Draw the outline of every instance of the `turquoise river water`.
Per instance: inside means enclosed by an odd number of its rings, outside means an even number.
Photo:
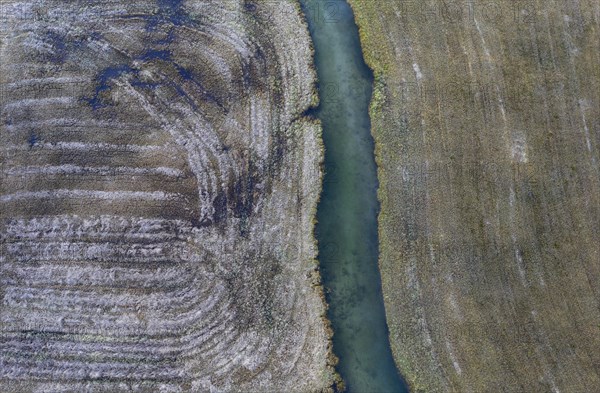
[[[322,121],[325,150],[325,175],[322,195],[317,214],[318,222],[316,233],[319,244],[319,256],[327,300],[330,306],[328,315],[334,330],[334,351],[340,360],[338,368],[350,393],[408,392],[396,368],[390,349],[378,265],[378,237],[377,216],[379,209],[377,198],[377,176],[368,110],[372,89],[372,74],[363,59],[358,33],[351,8],[344,0],[301,0],[314,44],[321,102],[314,115]]]

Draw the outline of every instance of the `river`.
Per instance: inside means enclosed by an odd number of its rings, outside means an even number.
[[[377,216],[379,209],[377,198],[377,169],[374,157],[374,144],[370,131],[369,104],[372,91],[372,74],[363,59],[358,32],[351,9],[344,0],[301,0],[315,48],[315,62],[319,79],[320,105],[314,113],[322,122],[325,151],[325,174],[322,194],[317,213],[318,222],[316,232],[318,241],[322,276],[329,308],[328,316],[334,329],[333,348],[339,359],[338,369],[345,382],[349,392],[365,393],[394,392],[408,392],[406,386],[396,368],[390,349],[378,265],[378,237]]]

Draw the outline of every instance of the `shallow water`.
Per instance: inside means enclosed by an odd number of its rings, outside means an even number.
[[[318,219],[317,234],[323,280],[329,305],[329,315],[334,331],[334,351],[340,360],[338,368],[350,392],[407,392],[406,387],[397,370],[391,354],[382,296],[380,275],[377,264],[378,254],[377,217],[379,207],[376,194],[378,185],[368,109],[371,93],[372,76],[362,57],[358,33],[350,7],[344,0],[301,0],[315,46],[315,60],[319,81],[321,104],[314,114],[322,121],[325,150],[325,175],[322,195],[317,214]]]

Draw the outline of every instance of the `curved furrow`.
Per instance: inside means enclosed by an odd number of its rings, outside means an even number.
[[[203,302],[197,299],[205,299],[202,295],[206,295],[210,286],[201,286],[203,280],[194,280],[190,284],[195,286],[168,293],[138,293],[134,290],[126,290],[119,288],[110,288],[101,291],[97,289],[91,290],[69,290],[49,288],[40,288],[20,286],[5,286],[5,306],[12,307],[33,308],[51,310],[56,312],[63,311],[68,315],[69,310],[77,311],[84,316],[92,316],[99,310],[103,310],[103,315],[119,315],[130,311],[150,310],[174,318],[178,318],[177,325],[182,325],[186,322],[190,323],[188,314],[195,315],[198,306],[203,306]]]
[[[0,196],[1,299],[0,384],[1,390],[32,391],[187,391],[322,390],[332,384],[334,376],[329,357],[328,334],[321,318],[325,309],[313,278],[315,250],[311,220],[319,192],[320,128],[301,116],[316,101],[309,38],[295,2],[203,1],[141,1],[130,4],[110,0],[76,4],[47,0],[41,2],[7,1],[0,16],[1,95],[0,135],[3,139]]]

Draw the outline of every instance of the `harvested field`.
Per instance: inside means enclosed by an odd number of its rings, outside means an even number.
[[[296,2],[204,1],[69,2],[49,1],[2,1],[0,18],[1,148],[0,219],[0,391],[5,392],[74,392],[327,391],[336,379],[315,255],[314,218],[320,188],[321,126],[303,115],[317,100],[309,36]]]
[[[397,365],[415,392],[600,392],[600,3],[593,0],[570,1],[472,2],[350,0],[360,31],[365,57],[376,77],[371,113],[380,179],[380,266],[391,344]]]

